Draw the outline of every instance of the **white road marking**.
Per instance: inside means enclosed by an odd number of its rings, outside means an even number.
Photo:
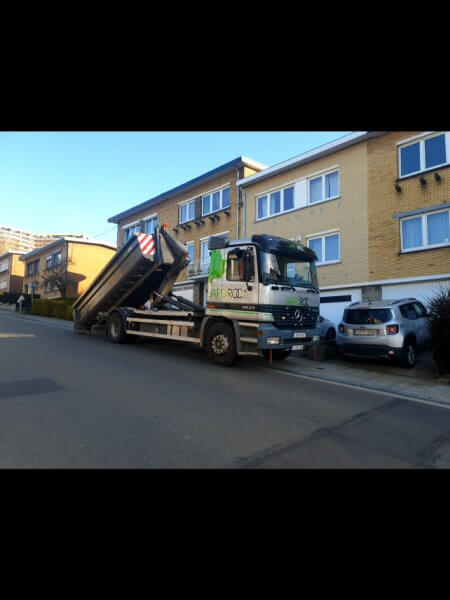
[[[24,338],[37,337],[33,334],[25,334],[7,333],[0,333],[0,338]]]

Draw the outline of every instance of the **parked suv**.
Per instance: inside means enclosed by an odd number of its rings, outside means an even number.
[[[343,320],[338,326],[337,341],[339,351],[345,356],[357,356],[380,357],[395,360],[405,367],[411,367],[415,364],[417,352],[427,347],[431,340],[428,325],[427,310],[421,302],[414,298],[405,298],[398,300],[390,300],[367,302],[356,302],[349,305],[344,311]]]

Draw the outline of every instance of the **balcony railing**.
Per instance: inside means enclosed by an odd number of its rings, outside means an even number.
[[[188,275],[190,276],[194,276],[207,275],[209,271],[209,269],[210,261],[194,261],[188,265]]]

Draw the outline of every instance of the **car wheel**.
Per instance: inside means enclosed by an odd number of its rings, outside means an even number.
[[[415,365],[416,359],[416,347],[414,341],[408,340],[404,345],[399,363],[402,367],[407,368],[411,368]]]
[[[326,341],[330,341],[335,340],[336,336],[336,333],[334,328],[329,328],[326,334],[325,339]]]

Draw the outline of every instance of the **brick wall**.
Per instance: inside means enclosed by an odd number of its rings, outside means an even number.
[[[369,257],[369,280],[393,279],[446,273],[450,272],[450,248],[437,248],[401,254],[400,221],[391,216],[396,213],[400,213],[448,202],[450,198],[450,168],[439,168],[423,174],[427,182],[425,186],[421,186],[418,174],[398,182],[403,190],[399,194],[394,186],[399,176],[397,143],[422,133],[411,131],[401,132],[390,132],[380,137],[367,141],[368,173],[368,213],[369,233],[368,237]],[[434,170],[440,173],[442,180],[439,184],[434,177]]]

